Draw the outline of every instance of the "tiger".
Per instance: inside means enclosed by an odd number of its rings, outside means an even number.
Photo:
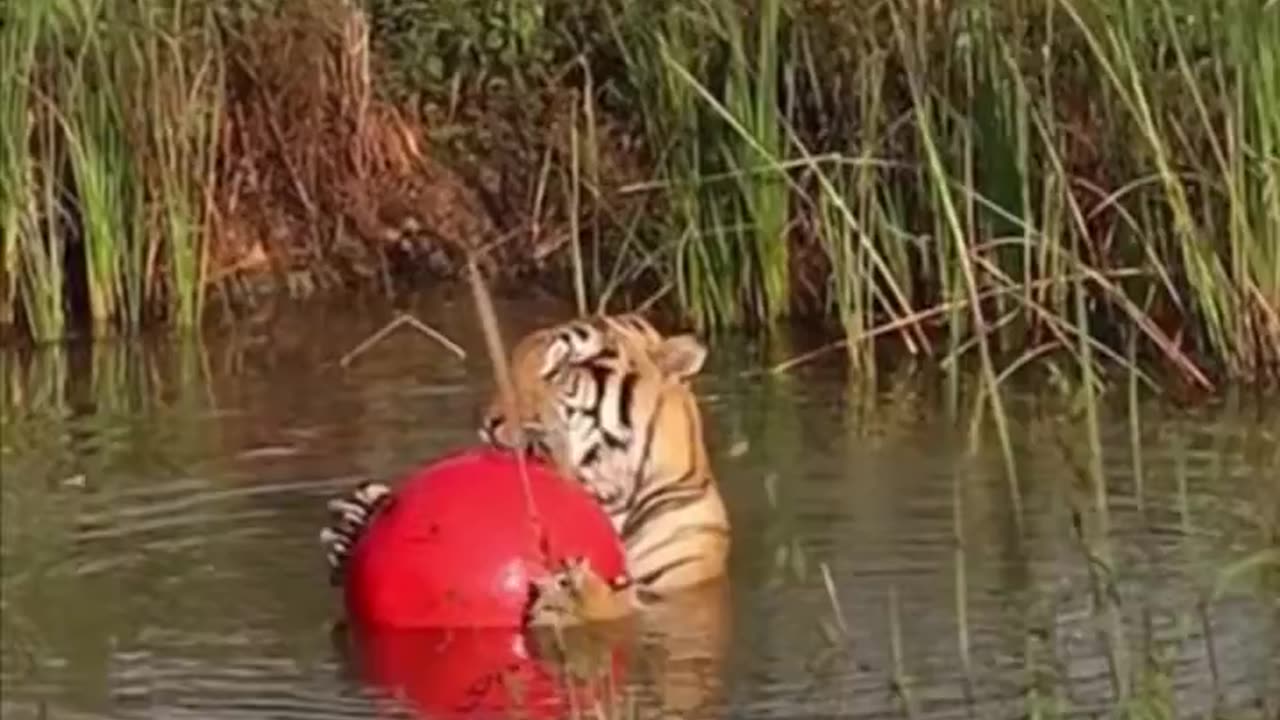
[[[690,382],[705,364],[708,349],[690,334],[664,337],[639,317],[576,320],[550,329],[515,347],[512,359],[526,451],[546,454],[568,476],[583,484],[608,514],[624,544],[627,577],[609,580],[596,574],[585,559],[570,558],[563,569],[540,581],[525,614],[530,628],[608,622],[623,616],[638,619],[643,648],[639,648],[636,681],[655,690],[662,717],[702,716],[722,701],[722,666],[730,642],[731,610],[726,568],[731,542],[731,527],[704,441],[701,414]],[[482,422],[486,439],[501,444],[516,434],[499,398],[494,397]]]
[[[548,392],[547,384],[538,380],[543,359],[540,353],[558,333],[569,332],[579,339],[587,351],[595,350],[606,335],[625,337],[636,347],[655,348],[662,342],[662,335],[641,315],[629,313],[574,320],[530,332],[520,339],[511,353],[517,398],[517,415],[524,419],[522,425],[527,439],[520,443],[513,423],[507,422],[507,410],[497,390],[484,411],[478,431],[483,442],[494,447],[525,452],[536,457],[549,458],[551,454],[533,421],[537,413],[536,408]],[[326,505],[333,521],[321,530],[320,541],[325,550],[331,585],[340,586],[351,550],[373,517],[391,497],[390,488],[380,482],[364,482],[344,495],[330,500]],[[588,582],[577,568],[565,567],[564,572],[546,586],[584,590],[584,582]]]
[[[483,413],[478,434],[489,444],[547,459],[584,486],[604,509],[624,545],[628,576],[605,581],[592,575],[579,558],[534,587],[526,620],[531,624],[589,621],[595,613],[573,599],[598,596],[603,581],[613,593],[613,605],[593,602],[606,617],[642,607],[680,590],[724,577],[730,545],[730,522],[705,448],[701,415],[689,381],[702,369],[708,349],[692,335],[663,336],[642,316],[629,314],[575,319],[527,334],[511,352],[515,418],[497,391]],[[335,584],[352,545],[389,494],[383,486],[367,483],[348,496],[329,503],[338,520],[322,532]]]
[[[634,597],[643,605],[682,589],[720,578],[725,572],[730,543],[730,524],[706,450],[700,411],[690,383],[706,361],[707,348],[690,333],[665,337],[639,316],[606,316],[572,321],[527,336],[512,352],[519,422],[531,441],[526,449],[546,454],[564,473],[580,482],[606,511],[623,543]],[[491,443],[503,445],[516,433],[499,397],[494,397],[482,422],[482,435]]]

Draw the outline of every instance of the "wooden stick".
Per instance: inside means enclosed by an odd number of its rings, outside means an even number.
[[[545,557],[549,552],[546,534],[538,513],[529,482],[525,460],[525,437],[523,425],[501,335],[491,297],[484,282],[474,256],[468,258],[469,277],[473,296],[501,400],[514,438],[518,469],[521,477],[527,510],[539,541],[539,546]]]
[[[339,363],[344,369],[357,357],[367,351],[391,333],[402,325],[409,325],[420,332],[434,339],[460,359],[465,360],[467,356],[465,350],[456,343],[446,336],[410,314],[401,312],[381,329],[371,335],[342,357]]]

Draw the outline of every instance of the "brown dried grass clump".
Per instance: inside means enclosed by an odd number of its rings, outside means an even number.
[[[379,274],[392,266],[391,258],[411,261],[425,256],[436,271],[460,268],[467,252],[493,236],[493,224],[475,195],[456,174],[430,158],[423,146],[424,130],[393,107],[373,97],[367,23],[363,12],[345,0],[291,0],[270,16],[243,23],[229,39],[226,115],[221,143],[212,249],[214,280],[265,269],[286,280],[291,288],[306,290]]]
[[[498,242],[489,251],[522,273],[542,271],[573,242],[575,230],[581,243],[605,251],[615,246],[636,216],[657,211],[663,196],[656,192],[627,192],[627,188],[652,179],[652,163],[634,131],[599,107],[597,100],[589,94],[591,82],[562,71],[538,87],[516,89],[496,84],[461,100],[452,108],[428,107],[429,126],[448,137],[433,148],[467,178],[484,199],[497,228]]]

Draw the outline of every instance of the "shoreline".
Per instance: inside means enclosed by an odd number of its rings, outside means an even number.
[[[450,355],[449,349],[407,324],[379,338],[402,315],[435,328],[427,319],[440,312],[463,325],[480,325],[466,280],[438,278],[432,285],[404,288],[390,295],[371,284],[322,290],[306,298],[292,298],[284,290],[262,293],[231,317],[222,309],[212,309],[199,329],[179,332],[161,324],[130,333],[118,332],[97,336],[86,330],[58,340],[38,343],[24,337],[1,339],[0,354],[11,359],[34,358],[51,349],[90,362],[100,346],[109,354],[120,348],[233,348],[253,337],[251,343],[298,348],[308,344],[298,329],[326,327],[325,318],[336,312],[366,328],[362,336],[351,336],[345,355],[326,358],[319,367],[339,367],[346,355],[377,354],[379,344],[410,341],[429,354]],[[727,335],[737,347],[744,342],[753,349],[753,366],[738,373],[743,380],[801,376],[810,371],[839,373],[849,385],[874,389],[897,384],[905,376],[941,394],[953,384],[962,396],[978,392],[991,395],[979,358],[967,356],[954,363],[941,352],[929,355],[907,345],[897,334],[882,332],[873,349],[875,366],[870,369],[849,357],[848,341],[827,317],[809,316],[784,318],[770,328],[726,328],[698,334],[715,346],[716,338]],[[1224,381],[1208,392],[1181,381],[1178,375],[1143,367],[1139,376],[1121,363],[1103,364],[1091,381],[1101,384],[1092,396],[1098,404],[1130,403],[1144,397],[1185,410],[1213,407],[1246,393],[1264,403],[1279,396],[1273,386]],[[508,351],[522,333],[569,318],[573,313],[574,299],[542,276],[540,283],[518,282],[493,283],[489,291],[505,309],[498,319]],[[1062,350],[1026,363],[1013,351],[992,358],[1001,372],[999,384],[1022,396],[1035,387],[1060,400],[1083,391],[1082,378],[1065,371],[1074,360]],[[663,305],[650,314],[658,328],[668,332],[696,330],[672,307]],[[474,345],[463,363],[489,365],[481,343]],[[277,328],[291,328],[284,337],[276,337]],[[512,312],[526,307],[531,313]]]

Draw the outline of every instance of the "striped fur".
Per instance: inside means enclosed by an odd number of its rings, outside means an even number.
[[[642,601],[723,576],[730,543],[730,525],[704,446],[701,415],[688,380],[701,369],[707,349],[691,335],[663,337],[639,316],[606,316],[568,322],[527,336],[514,350],[512,359],[522,428],[534,439],[532,450],[547,453],[564,471],[588,488],[607,512],[625,544],[629,571]],[[492,443],[509,446],[514,433],[498,399],[493,400],[481,432]]]
[[[545,432],[539,421],[539,408],[549,400],[550,386],[542,379],[550,364],[570,349],[586,357],[603,351],[606,338],[625,338],[630,345],[647,349],[657,347],[663,340],[662,335],[643,317],[633,314],[622,314],[577,319],[529,333],[518,342],[511,354],[513,379],[516,393],[517,415],[522,419],[521,428],[525,434],[525,445],[546,455],[548,451],[543,442]],[[498,447],[514,449],[517,443],[514,423],[508,422],[510,409],[505,407],[501,397],[496,393],[484,411],[479,432],[485,442]]]
[[[705,449],[700,412],[688,380],[701,369],[707,349],[691,335],[664,336],[638,314],[577,319],[528,334],[513,348],[512,365],[518,418],[526,440],[525,450],[547,457],[584,485],[604,508],[624,542],[630,582],[608,581],[622,603],[651,602],[671,592],[723,578],[730,544],[730,525]],[[330,503],[331,524],[321,532],[333,583],[339,585],[349,553],[373,518],[392,499],[386,486],[369,483]],[[569,566],[561,578],[553,578],[536,589],[529,616],[533,624],[558,621],[545,619],[573,600],[558,595],[582,595],[605,580],[582,576],[584,568]],[[486,443],[514,449],[517,435],[509,411],[496,394],[484,413],[479,432]],[[593,600],[587,615],[608,614],[613,610]]]

